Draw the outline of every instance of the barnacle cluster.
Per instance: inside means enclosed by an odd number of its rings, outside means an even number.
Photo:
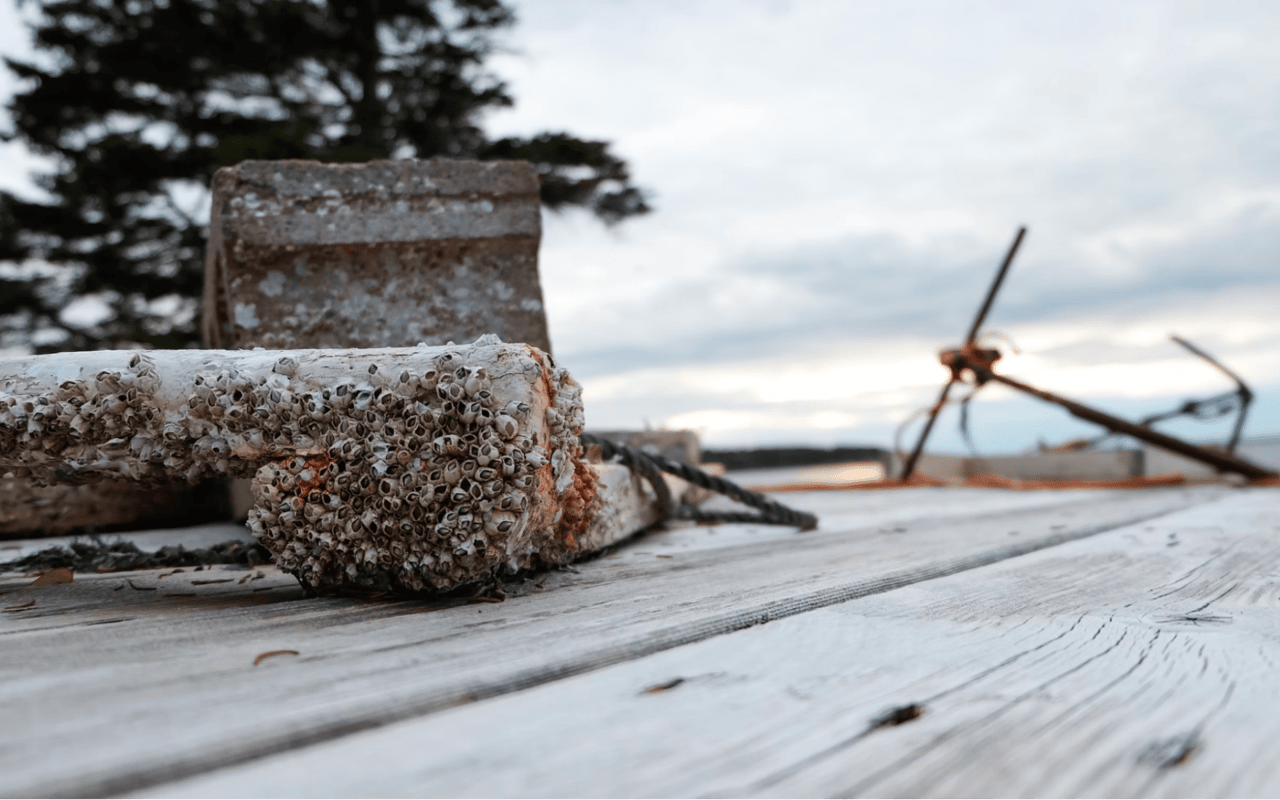
[[[275,555],[278,565],[311,586],[348,583],[411,590],[448,588],[495,572],[561,560],[576,547],[575,534],[586,527],[595,497],[594,479],[581,460],[582,409],[579,386],[541,351],[487,337],[470,346],[376,351],[336,369],[326,352],[213,354],[172,386],[168,370],[163,387],[148,355],[135,355],[125,370],[103,370],[90,380],[66,380],[52,396],[0,384],[0,472],[61,480],[124,475],[137,479],[254,474],[255,501],[249,528]],[[326,358],[329,366],[318,370],[313,362]]]
[[[485,367],[466,366],[453,352],[437,356],[434,367],[419,373],[406,370],[393,377],[382,377],[373,365],[368,381],[341,384],[306,402],[309,413],[329,424],[325,411],[340,418],[320,435],[321,452],[311,457],[298,456],[264,466],[255,476],[254,490],[259,502],[250,514],[250,530],[276,554],[278,564],[312,586],[345,583],[417,590],[450,586],[503,566],[518,568],[537,552],[525,527],[539,522],[530,505],[541,481],[554,481],[560,495],[573,484],[578,444],[564,441],[566,429],[552,425],[561,415],[554,406],[546,408],[547,426],[530,425],[531,405],[522,401],[499,402]],[[549,435],[541,442],[528,431],[540,429]],[[551,439],[562,446],[548,448]]]
[[[146,431],[156,429],[162,417],[153,396],[161,381],[151,360],[139,352],[128,357],[127,368],[101,371],[88,380],[71,379],[31,392],[16,391],[14,386],[0,387],[0,454],[22,454],[17,463],[0,469],[0,474],[9,471],[16,478],[29,480],[39,486],[60,482],[78,483],[106,476],[164,481],[167,469],[189,466],[190,459],[178,453],[183,447],[170,448]]]

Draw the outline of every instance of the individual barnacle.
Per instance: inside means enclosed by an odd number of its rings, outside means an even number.
[[[513,401],[504,406],[503,413],[512,417],[522,417],[528,413],[532,408],[526,403],[521,401]]]
[[[459,418],[464,424],[470,424],[475,422],[478,414],[482,408],[481,404],[477,402],[471,402],[464,405]]]
[[[436,392],[439,398],[443,400],[460,401],[465,397],[465,388],[454,380],[449,382],[441,382],[436,385]]]
[[[545,451],[542,447],[537,447],[523,453],[525,462],[536,469],[540,468],[548,462],[548,457]]]
[[[464,453],[464,444],[462,438],[454,434],[447,434],[433,440],[433,449],[436,454],[443,456],[455,456]]]
[[[104,370],[99,372],[95,377],[96,387],[99,392],[117,392],[121,387],[120,374]]]
[[[380,389],[375,391],[373,407],[385,415],[398,415],[398,413],[403,406],[404,399],[393,392]]]
[[[323,399],[316,395],[310,395],[305,400],[303,411],[312,419],[318,421],[327,421],[330,414],[327,404]]]
[[[452,460],[443,466],[441,471],[444,483],[453,486],[457,484],[463,476],[463,472],[459,462]]]
[[[523,509],[524,505],[524,495],[517,493],[509,493],[499,496],[495,502],[495,508],[506,511],[519,511]]]
[[[482,391],[486,392],[491,388],[491,384],[487,376],[487,371],[482,367],[470,372],[467,376],[459,375],[459,379],[464,381],[464,388],[468,396],[475,397]]]
[[[513,513],[502,511],[494,511],[486,518],[484,528],[486,533],[493,535],[505,535],[511,532],[516,526],[518,522],[518,517]]]
[[[484,443],[473,446],[469,451],[469,455],[476,460],[477,464],[482,467],[487,467],[494,461],[500,458],[500,453],[497,447],[488,443]]]
[[[497,415],[493,422],[493,429],[504,439],[509,439],[515,436],[519,429],[519,426],[515,419],[505,413]]]
[[[395,388],[397,392],[405,396],[413,396],[417,388],[417,381],[409,370],[403,370],[399,376]]]

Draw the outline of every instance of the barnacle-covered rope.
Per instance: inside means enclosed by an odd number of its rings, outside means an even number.
[[[600,447],[604,457],[617,460],[645,477],[657,494],[659,505],[666,517],[699,521],[769,524],[798,526],[803,530],[811,530],[817,527],[818,519],[815,515],[795,510],[725,479],[710,475],[701,469],[583,432],[581,439],[584,446],[595,445]],[[667,472],[693,484],[729,497],[753,508],[758,509],[760,513],[721,511],[705,511],[689,504],[676,504],[660,472]]]

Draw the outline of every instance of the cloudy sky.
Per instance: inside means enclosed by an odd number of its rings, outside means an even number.
[[[1232,387],[1223,377],[1167,340],[1174,331],[1215,354],[1250,381],[1258,396],[1247,434],[1280,435],[1280,4],[1265,2],[850,2],[846,0],[540,0],[515,3],[519,19],[493,69],[509,82],[518,106],[487,119],[494,135],[561,129],[611,141],[652,195],[656,212],[609,231],[581,213],[546,216],[541,266],[555,352],[585,386],[588,423],[596,427],[691,427],[710,445],[891,443],[895,427],[915,409],[931,403],[945,375],[934,353],[960,341],[1018,225],[1028,225],[1029,234],[987,326],[1019,348],[1001,363],[1004,372],[1132,418]],[[988,386],[972,407],[974,438],[984,452],[1010,452],[1093,432],[1055,408]],[[12,146],[0,150],[0,185],[18,188],[27,162]],[[1202,440],[1223,437],[1228,426],[1187,423],[1166,429]],[[0,47],[18,53],[24,46],[4,0]],[[961,451],[952,410],[934,437],[938,450]]]

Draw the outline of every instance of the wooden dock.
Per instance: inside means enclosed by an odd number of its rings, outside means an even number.
[[[305,597],[294,580],[269,568],[160,570],[77,576],[70,584],[32,587],[33,575],[0,574],[0,796],[972,796],[1275,796],[1280,781],[1280,490],[1194,486],[1128,491],[1019,492],[952,488],[788,494],[785,503],[821,515],[816,532],[761,526],[672,524],[577,566],[506,582],[504,600],[459,597],[429,602]],[[32,543],[0,543],[0,560],[9,560]]]

